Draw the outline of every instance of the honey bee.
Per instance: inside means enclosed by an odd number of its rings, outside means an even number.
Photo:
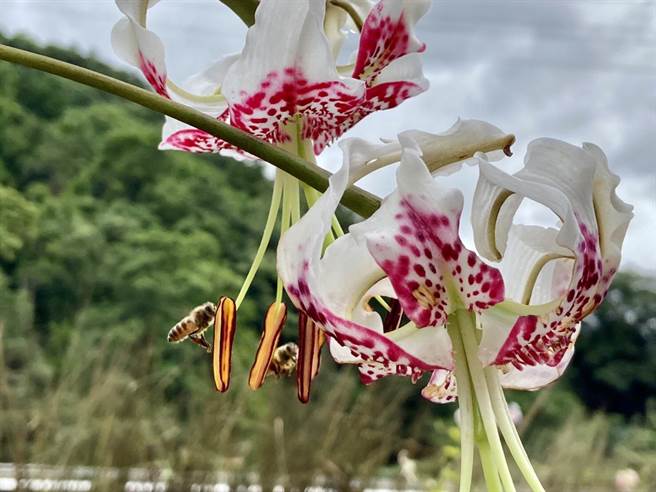
[[[191,312],[174,326],[168,333],[167,340],[172,343],[177,343],[189,338],[189,340],[205,349],[206,351],[211,352],[211,346],[204,337],[204,331],[210,326],[214,319],[216,308],[215,304],[211,302],[207,302],[193,308]]]
[[[269,368],[269,372],[274,374],[278,377],[285,376],[291,376],[296,367],[299,348],[296,343],[290,342],[276,348],[273,355]]]

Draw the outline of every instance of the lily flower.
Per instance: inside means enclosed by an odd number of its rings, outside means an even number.
[[[480,350],[481,360],[486,364],[493,364],[502,369],[501,381],[505,386],[520,389],[537,389],[559,377],[571,359],[582,320],[601,303],[619,266],[623,240],[632,215],[632,207],[623,202],[615,193],[620,179],[610,172],[605,155],[597,145],[587,144],[580,147],[544,137],[529,144],[524,168],[512,176],[503,172],[481,159],[480,169],[481,175],[474,198],[472,219],[476,246],[483,256],[492,261],[499,261],[506,284],[510,301],[482,315],[483,334]],[[523,199],[530,199],[549,208],[560,219],[560,229],[513,224],[513,218]]]
[[[430,136],[422,132],[409,132],[401,136],[401,143],[371,144],[357,138],[341,142],[345,164],[332,178],[330,188],[300,221],[283,236],[278,249],[278,270],[287,291],[297,308],[325,330],[330,339],[331,352],[338,362],[358,364],[363,382],[368,383],[389,374],[407,375],[416,380],[427,370],[435,374],[428,386],[435,388],[437,379],[444,379],[438,387],[448,389],[438,396],[438,389],[432,393],[432,399],[451,402],[455,396],[455,384],[450,374],[454,367],[451,342],[444,326],[448,312],[456,306],[459,295],[448,294],[443,278],[453,272],[467,306],[478,311],[503,300],[503,285],[500,274],[477,259],[472,260],[457,235],[462,197],[455,189],[442,195],[424,190],[428,185],[435,186],[420,153],[428,155],[437,147],[447,154],[449,149],[461,147],[462,141],[480,142],[504,134],[492,125],[471,120],[460,121],[444,134]],[[352,180],[380,167],[380,163],[392,163],[395,156],[401,157],[398,191],[385,200],[380,210],[369,219],[352,227],[350,233],[339,238],[326,249],[322,258],[323,239],[330,230],[332,217],[344,191]],[[441,200],[435,203],[419,205],[442,210],[423,225],[399,224],[412,197]],[[384,320],[370,305],[372,301],[381,297],[394,300]],[[432,242],[426,231],[432,228],[440,229],[440,237]],[[467,282],[470,273],[477,277],[481,269],[480,281],[472,285]],[[430,160],[433,171],[438,171],[443,162]],[[402,312],[411,321],[399,328]],[[422,242],[413,242],[412,233],[416,230]]]
[[[153,88],[161,95],[186,104],[268,142],[278,145],[316,165],[315,155],[370,113],[394,107],[427,89],[428,83],[422,72],[420,54],[426,46],[415,37],[414,26],[430,6],[430,0],[382,0],[372,7],[370,1],[312,0],[301,1],[261,0],[255,14],[255,24],[248,29],[243,52],[220,59],[205,70],[179,85],[172,81],[167,73],[164,44],[148,26],[148,13],[158,0],[115,0],[125,17],[114,26],[111,38],[115,51],[125,61],[139,68]],[[270,208],[260,244],[235,302],[235,310],[241,305],[265,254],[274,229],[278,220],[282,233],[300,218],[301,187],[308,207],[314,203],[318,194],[283,172],[277,170]],[[219,152],[226,155],[238,155],[240,151],[222,140],[167,117],[160,148],[196,152]],[[263,336],[249,382],[253,389],[262,384],[285,317],[271,315],[271,309],[265,319]],[[339,67],[336,62],[340,49],[343,29],[350,24],[361,30],[359,48],[352,66]],[[301,339],[299,360],[318,369],[318,352],[306,357],[305,343]],[[283,286],[279,280],[276,298],[272,304],[277,312],[281,312]],[[334,235],[342,234],[339,224],[334,222]],[[320,350],[321,343],[312,343],[314,353]],[[304,378],[302,386],[309,388],[310,378]],[[312,333],[310,328],[299,333]],[[299,395],[308,393],[299,389]]]
[[[114,26],[112,41],[116,53],[125,61],[139,68],[153,88],[161,95],[175,99],[228,122],[234,126],[272,143],[290,142],[300,130],[300,138],[312,140],[316,154],[368,114],[393,107],[427,89],[428,83],[422,73],[419,55],[426,47],[414,36],[414,26],[430,6],[430,0],[381,0],[368,12],[361,26],[360,44],[353,67],[337,67],[334,54],[340,41],[328,41],[323,23],[329,20],[331,39],[343,28],[344,18],[337,11],[357,17],[367,10],[368,2],[329,1],[330,18],[326,19],[326,0],[300,2],[262,0],[256,11],[255,24],[249,28],[243,53],[225,57],[179,86],[168,77],[165,60],[165,48],[159,37],[147,27],[148,12],[158,0],[115,0],[125,17]],[[231,148],[228,144],[196,129],[168,120],[164,130],[162,147],[197,152],[216,152]]]
[[[477,246],[483,257],[500,263],[493,265],[465,247],[458,233],[464,196],[457,190],[445,188],[431,176],[414,132],[400,134],[401,162],[397,175],[397,190],[384,200],[379,210],[324,250],[322,239],[330,227],[330,220],[349,181],[349,173],[357,175],[364,164],[386,149],[357,140],[342,143],[346,160],[341,170],[332,177],[330,188],[307,214],[281,238],[278,250],[278,271],[295,306],[326,331],[336,361],[356,364],[365,384],[391,374],[411,376],[414,382],[425,372],[433,373],[422,394],[432,402],[452,402],[458,395],[462,412],[463,460],[462,483],[470,483],[475,421],[479,417],[486,435],[476,438],[487,473],[508,490],[515,490],[498,433],[499,428],[531,490],[543,490],[519,441],[500,385],[535,390],[560,376],[571,359],[581,320],[600,304],[619,265],[621,246],[631,215],[631,207],[620,200],[615,192],[619,179],[609,171],[605,157],[599,148],[587,143],[582,149],[557,140],[541,139],[530,144],[523,170],[511,176],[490,165],[485,155],[479,155],[481,174],[474,201],[473,222]],[[522,198],[530,198],[551,208],[563,222],[558,230],[511,224]],[[385,321],[371,305],[373,299],[381,296],[393,302]],[[409,321],[399,328],[400,310]]]

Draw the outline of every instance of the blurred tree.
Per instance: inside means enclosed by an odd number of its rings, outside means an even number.
[[[577,344],[577,352],[567,375],[573,388],[589,407],[628,415],[645,412],[648,399],[656,396],[656,298],[656,282],[652,279],[624,273],[617,276],[604,302],[594,315],[586,320]]]

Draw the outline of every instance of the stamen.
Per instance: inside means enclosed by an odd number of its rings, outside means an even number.
[[[283,328],[287,315],[287,310],[284,304],[276,302],[270,305],[265,315],[262,332],[254,361],[250,370],[248,384],[253,391],[259,389],[263,384],[269,368]]]
[[[283,178],[280,171],[277,171],[274,183],[271,202],[265,226],[259,246],[250,268],[235,302],[237,310],[244,299],[267,250],[276,221],[282,196]]]
[[[236,328],[236,307],[235,303],[232,299],[225,297],[221,297],[217,305],[214,322],[214,333],[212,359],[213,376],[216,390],[220,392],[225,392],[229,388],[232,350]]]
[[[318,371],[319,367],[319,358],[321,346],[319,339],[321,330],[305,313],[299,312],[299,349],[297,369],[297,391],[299,400],[303,403],[307,403],[310,398],[310,389],[312,380]]]
[[[412,293],[413,296],[423,308],[428,309],[436,304],[436,300],[434,295],[425,285],[421,285],[416,289]]]

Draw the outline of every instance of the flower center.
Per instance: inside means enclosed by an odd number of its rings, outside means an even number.
[[[425,284],[421,284],[420,286],[415,289],[412,293],[413,296],[417,301],[424,309],[428,309],[436,305],[437,301],[433,293]]]

